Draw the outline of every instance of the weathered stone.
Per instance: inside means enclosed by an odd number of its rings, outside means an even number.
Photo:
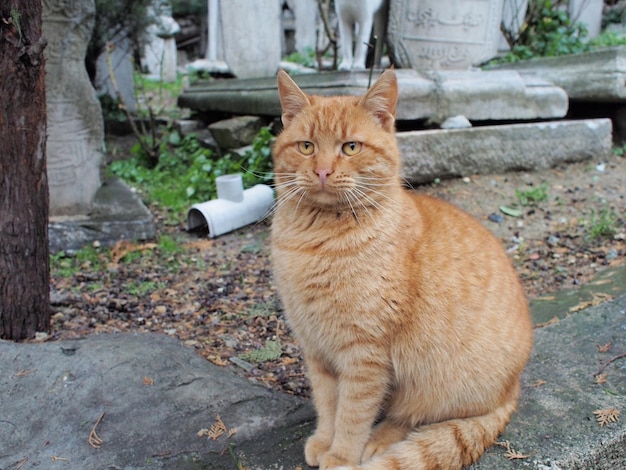
[[[139,198],[119,179],[105,180],[96,193],[89,217],[74,217],[67,219],[56,218],[49,223],[49,244],[51,252],[57,252],[63,250],[75,250],[97,241],[102,246],[109,246],[120,240],[145,240],[154,238],[156,234],[156,229],[152,215]]]
[[[208,126],[209,130],[219,145],[221,149],[232,149],[249,145],[253,142],[254,138],[263,126],[263,120],[255,116],[240,116],[233,118],[216,122]]]
[[[166,82],[174,82],[177,77],[177,53],[174,35],[180,31],[180,27],[172,16],[171,7],[165,2],[155,0],[152,6],[149,7],[148,14],[153,18],[153,22],[148,28],[146,36],[146,42],[141,60],[142,67],[153,79],[162,80]]]
[[[46,93],[48,120],[47,164],[50,192],[50,217],[85,215],[91,210],[94,197],[100,185],[100,167],[104,142],[104,128],[100,106],[86,71],[84,62],[87,45],[94,25],[95,5],[93,0],[78,0],[70,2],[59,0],[48,0],[43,3],[43,31],[48,41],[46,49]]]
[[[129,112],[134,113],[137,111],[137,106],[134,89],[133,46],[130,40],[124,37],[120,37],[119,39],[113,42],[114,46],[111,50],[102,52],[97,60],[96,67],[96,76],[94,85],[99,96],[103,95],[107,95],[119,102],[118,90],[124,105]],[[115,81],[115,85],[112,78],[112,74]]]
[[[524,77],[533,77],[550,82],[564,89],[571,100],[597,102],[626,102],[626,47],[620,46],[586,53],[536,59],[515,63],[498,65],[489,68],[493,70],[513,70],[518,72]]]
[[[233,461],[228,452],[229,445],[263,436],[271,443],[271,430],[283,425],[289,426],[313,418],[312,408],[304,400],[275,393],[210,363],[175,339],[162,335],[136,334],[93,335],[78,341],[52,342],[41,344],[15,344],[0,340],[0,357],[4,372],[0,377],[2,416],[0,423],[0,467],[8,469],[27,456],[29,466],[45,469],[55,468],[50,456],[61,457],[64,470],[74,470],[115,468],[134,469],[166,468],[176,470],[230,468],[223,463]],[[228,430],[235,430],[231,437],[227,432],[213,440],[198,432],[208,430],[216,421],[219,415]],[[96,429],[103,442],[99,449],[88,445],[90,430],[104,411],[104,418]],[[15,377],[20,370],[29,372],[26,377]]]
[[[229,0],[220,2],[219,7],[221,22],[220,26],[223,37],[224,59],[235,76],[239,78],[264,77],[271,76],[276,73],[281,57],[281,7],[280,2],[273,0]]]
[[[189,134],[194,133],[199,130],[203,127],[202,121],[190,119],[183,119],[175,121],[175,126],[177,130],[181,135],[185,136]]]
[[[519,31],[524,22],[528,5],[528,0],[504,0],[502,16],[502,25],[506,30],[515,35],[518,34]],[[503,34],[501,34],[498,47],[500,51],[509,51],[510,47]]]
[[[488,60],[496,55],[500,36],[500,28],[503,0],[473,0],[461,2],[457,0],[391,0],[388,27],[388,41],[395,63],[402,67],[408,67],[420,70],[464,70]]]
[[[582,23],[587,29],[589,39],[590,38],[594,38],[600,34],[603,16],[604,0],[569,0],[569,13],[573,23]]]
[[[295,17],[295,47],[298,52],[305,53],[315,49],[319,31],[318,10],[318,5],[316,0],[291,0],[289,3],[294,11]]]
[[[466,117],[461,115],[453,116],[448,118],[443,122],[442,122],[440,127],[443,129],[457,129],[470,128],[473,126]]]
[[[430,119],[440,122],[448,117],[462,114],[470,120],[511,120],[564,117],[568,108],[567,96],[563,90],[543,80],[506,71],[485,72],[447,71],[434,72],[427,76],[410,69],[396,70],[400,94],[397,112],[398,120]],[[218,111],[242,114],[280,116],[280,106],[275,78],[264,79],[205,81],[193,85],[183,92],[178,101],[179,106],[201,111]],[[328,73],[294,76],[295,81],[307,94],[330,95],[364,95],[371,80],[368,72],[330,72]]]
[[[438,178],[468,176],[474,174],[486,174],[520,170],[533,171],[549,168],[560,163],[582,161],[592,158],[601,159],[610,154],[612,143],[611,132],[612,128],[610,119],[594,119],[589,120],[476,127],[469,129],[402,132],[397,134],[399,148],[403,159],[403,175],[409,182],[427,182]]]

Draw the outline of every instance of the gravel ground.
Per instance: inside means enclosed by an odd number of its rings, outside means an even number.
[[[78,337],[107,332],[147,331],[175,336],[213,363],[229,368],[270,388],[301,396],[308,396],[309,390],[304,374],[300,352],[285,323],[272,279],[269,255],[269,221],[264,221],[211,241],[202,234],[187,234],[183,228],[166,225],[167,218],[162,208],[152,207],[159,229],[159,240],[133,243],[124,241],[111,248],[97,247],[53,259],[51,281],[53,312],[53,329],[49,340]],[[529,297],[533,299],[562,289],[574,289],[589,282],[598,271],[626,263],[626,157],[614,156],[607,161],[570,164],[539,173],[513,173],[501,175],[473,176],[416,187],[416,191],[430,194],[449,200],[477,217],[501,239],[518,271]],[[520,195],[526,204],[520,206]]]

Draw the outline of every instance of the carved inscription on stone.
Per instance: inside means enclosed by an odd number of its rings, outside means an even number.
[[[391,0],[388,36],[395,62],[402,67],[424,70],[463,70],[489,59],[496,54],[499,36],[499,27],[502,11],[502,0]]]

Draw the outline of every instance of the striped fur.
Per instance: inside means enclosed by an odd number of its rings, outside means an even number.
[[[303,350],[318,417],[317,429],[304,448],[307,464],[325,469],[413,470],[461,468],[477,460],[503,430],[516,407],[519,391],[519,377],[530,353],[532,332],[526,300],[515,272],[497,239],[476,220],[446,202],[404,190],[399,179],[400,162],[394,128],[397,87],[394,71],[386,71],[363,97],[322,97],[305,95],[283,71],[278,74],[284,127],[273,148],[277,196],[272,233],[272,253],[275,277],[289,322]]]

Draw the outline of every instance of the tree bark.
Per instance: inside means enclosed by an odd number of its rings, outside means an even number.
[[[46,114],[44,53],[45,40],[42,36],[42,0],[0,0],[0,338],[18,340],[34,337],[35,332],[48,332],[50,327],[48,217],[49,196],[46,168]]]

